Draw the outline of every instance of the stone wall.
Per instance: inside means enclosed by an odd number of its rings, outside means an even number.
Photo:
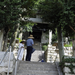
[[[45,61],[48,62],[54,62],[55,61],[58,54],[59,53],[56,53],[55,49],[56,51],[56,46],[48,45],[48,48],[45,52]]]
[[[68,56],[72,56],[73,55],[73,51],[72,47],[64,47],[64,55]]]
[[[45,52],[45,61],[49,63],[50,62],[51,63],[52,61],[52,63],[56,61],[60,62],[59,57],[59,49],[56,48],[56,46],[48,45],[48,48]],[[73,59],[70,59],[69,62],[65,62],[65,66],[64,65],[63,63],[62,66],[64,66],[62,69],[64,74],[65,75],[75,75],[75,59],[73,63],[72,62]],[[64,55],[68,58],[75,58],[75,57],[72,57],[73,53],[72,47],[64,47]],[[71,64],[70,62],[71,60]],[[71,67],[68,67],[69,66]],[[72,67],[73,67],[73,68],[72,69]]]
[[[45,58],[46,62],[52,62],[59,61],[59,49],[56,48],[56,46],[48,45],[48,47],[46,51],[45,52]],[[72,47],[64,47],[64,55],[68,56],[72,56],[73,52]]]

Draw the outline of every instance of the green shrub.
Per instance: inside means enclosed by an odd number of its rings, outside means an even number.
[[[68,47],[72,47],[72,45],[70,44],[66,44],[63,46]]]
[[[44,43],[46,44],[42,44],[42,50],[46,51],[48,46],[48,43]]]
[[[71,44],[66,44],[63,46],[68,47],[72,47],[72,42],[69,43]]]
[[[63,73],[63,68],[66,67],[68,67],[69,68],[71,72],[69,73],[74,74],[73,69],[75,66],[71,63],[75,63],[75,58],[67,57],[68,56],[63,56],[62,60],[63,61],[59,63],[60,68],[61,67]],[[70,63],[70,65],[65,65],[65,63]]]

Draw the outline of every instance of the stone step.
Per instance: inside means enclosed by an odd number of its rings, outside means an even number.
[[[23,70],[25,69],[17,71],[17,75],[22,74],[22,75],[25,74],[47,74],[47,75],[51,74],[52,75],[53,74],[58,75],[58,72],[56,71],[45,71],[39,70],[41,71],[35,70]]]
[[[48,68],[56,68],[56,67],[55,63],[51,63],[41,62],[28,62],[24,61],[26,62],[20,61],[19,64],[20,62],[20,67],[24,68],[27,67],[33,67],[40,68],[38,67],[42,68],[46,67],[45,68],[47,67]],[[24,64],[24,65],[23,66],[23,64]]]
[[[52,67],[42,66],[37,65],[33,66],[34,65],[27,65],[29,66],[25,65],[20,66],[22,65],[20,65],[19,69],[27,69],[36,70],[34,69],[38,70],[42,69],[40,70],[52,70],[50,69],[56,70],[56,67]]]
[[[58,72],[55,64],[53,63],[39,62],[35,62],[23,61],[19,61],[19,67],[17,71],[17,75],[58,75]]]
[[[56,68],[52,68],[42,67],[37,67],[33,66],[35,67],[22,67],[24,68],[19,67],[19,71],[20,69],[31,70],[36,70],[41,71],[39,70],[46,71],[53,71],[51,70],[56,71],[58,70]]]
[[[48,70],[43,71],[42,69],[40,70],[38,70],[34,69],[36,70],[32,70],[28,69],[30,70],[22,69],[20,69],[16,72],[20,73],[25,72],[26,74],[26,72],[30,73],[28,72],[32,73],[30,72],[35,73],[56,73],[58,72],[53,70],[53,69],[48,71]]]
[[[32,64],[36,65],[34,64],[44,65],[42,64],[47,65],[54,65],[55,67],[55,63],[51,63],[43,62],[37,62],[31,61],[33,62],[29,61],[19,61],[20,64]]]
[[[19,75],[59,75],[57,74],[33,74],[27,73],[23,73],[21,74],[16,74]]]

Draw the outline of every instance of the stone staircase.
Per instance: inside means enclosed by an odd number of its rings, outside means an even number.
[[[48,62],[50,63],[42,62],[41,61],[43,58],[44,60],[44,51],[42,51],[40,47],[42,46],[39,47],[40,43],[35,42],[34,48],[36,49],[34,53],[32,55],[30,63],[29,61],[24,61],[26,60],[22,61],[18,61],[18,64],[17,75],[59,75],[58,72],[57,67],[55,63],[52,63]],[[24,56],[24,60],[26,56],[26,49],[24,53],[25,54]],[[11,75],[14,75],[14,71],[13,74]]]
[[[55,63],[51,63],[41,62],[35,62],[23,61],[19,61],[18,70],[17,71],[17,75],[59,75],[56,67]]]

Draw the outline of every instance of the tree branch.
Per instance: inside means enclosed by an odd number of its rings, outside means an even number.
[[[75,30],[73,29],[74,28],[69,25],[69,26],[75,33]]]

